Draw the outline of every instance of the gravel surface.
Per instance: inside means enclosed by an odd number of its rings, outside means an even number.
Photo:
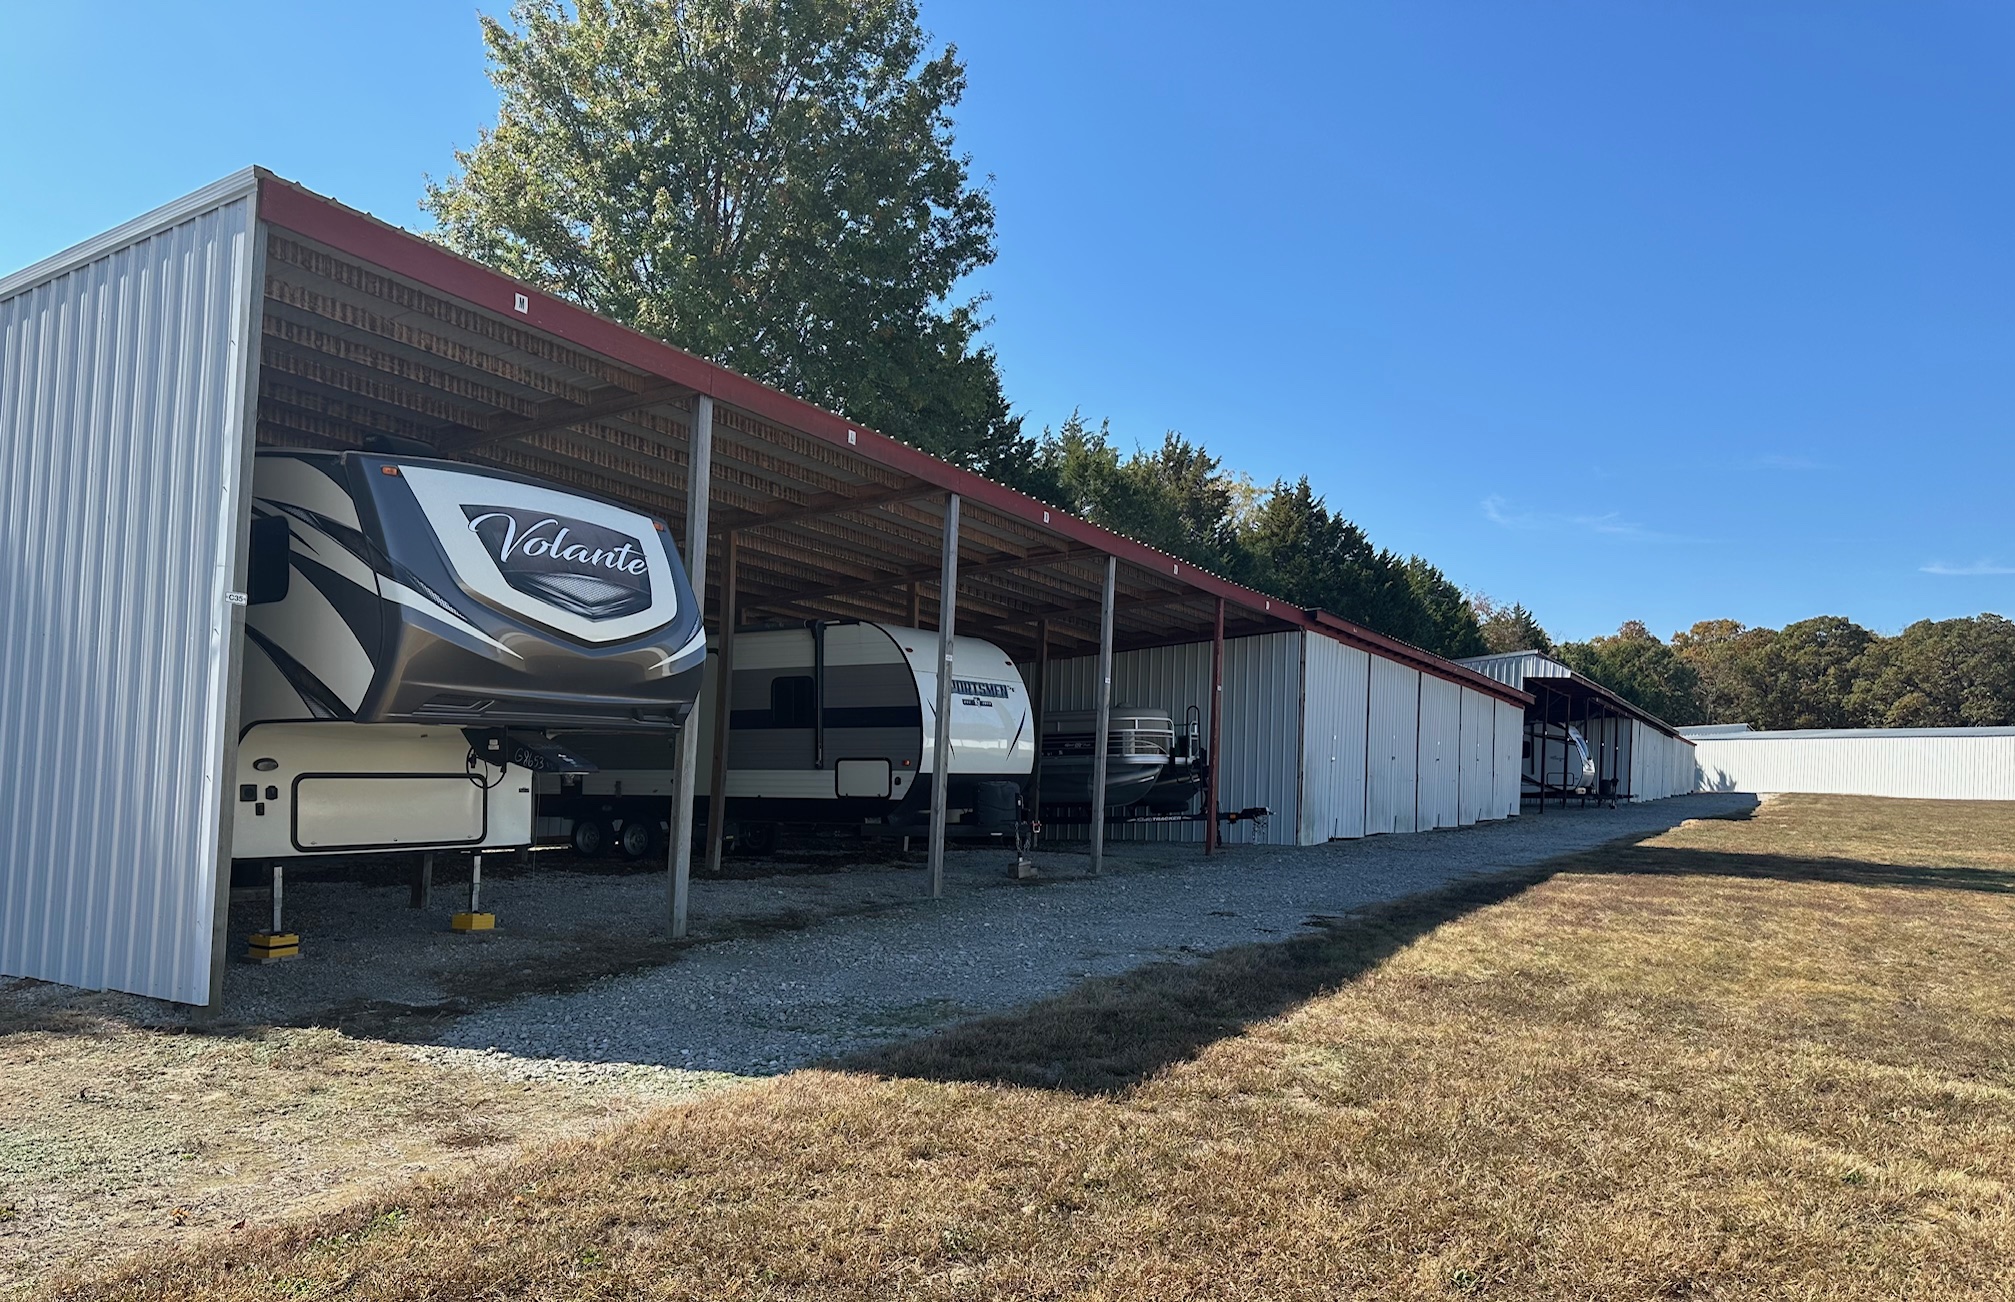
[[[1286,937],[1316,918],[1442,885],[1458,878],[1520,867],[1615,840],[1649,835],[1692,819],[1753,809],[1753,796],[1701,795],[1608,810],[1576,809],[1421,835],[1381,837],[1309,848],[1237,846],[1206,862],[1192,845],[1114,846],[1103,877],[1086,878],[1082,856],[1039,855],[1042,879],[1012,882],[997,855],[951,855],[944,899],[916,902],[917,873],[893,875],[906,906],[834,915],[803,929],[722,941],[690,949],[677,963],[607,980],[568,994],[519,998],[479,1011],[444,1028],[439,1043],[531,1059],[658,1066],[749,1075],[773,1073],[930,1031],[974,1015],[1018,1007],[1087,979],[1162,960],[1185,960],[1225,947]],[[724,883],[701,883],[695,889],[695,916],[721,906]],[[879,894],[857,881],[840,888],[859,897]]]

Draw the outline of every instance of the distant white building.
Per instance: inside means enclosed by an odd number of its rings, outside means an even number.
[[[1861,729],[1758,731],[1745,724],[1686,731],[1695,738],[1699,790],[1862,795],[1926,799],[2015,800],[2015,728]]]

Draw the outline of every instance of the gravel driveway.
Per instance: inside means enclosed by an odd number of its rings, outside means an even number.
[[[999,855],[950,855],[945,896],[939,901],[825,918],[806,929],[698,946],[677,962],[561,995],[523,997],[470,1014],[447,1028],[438,1043],[518,1058],[687,1068],[747,1075],[773,1073],[932,1030],[973,1015],[1009,1009],[1054,994],[1086,978],[1292,934],[1314,917],[1428,889],[1465,876],[1522,867],[1615,840],[1652,834],[1693,818],[1720,816],[1754,808],[1752,796],[1700,795],[1607,810],[1560,810],[1462,829],[1301,848],[1235,846],[1208,862],[1192,846],[1114,846],[1103,877],[1083,877],[1085,859],[1067,854],[1040,855],[1043,879],[1018,884],[1001,873]],[[695,890],[695,911],[705,907],[707,884]]]

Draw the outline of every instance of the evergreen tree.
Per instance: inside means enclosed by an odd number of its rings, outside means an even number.
[[[1496,654],[1527,650],[1552,651],[1553,643],[1536,619],[1522,604],[1515,602],[1509,606],[1499,606],[1487,596],[1478,595],[1471,601],[1479,621],[1479,630],[1487,651]]]

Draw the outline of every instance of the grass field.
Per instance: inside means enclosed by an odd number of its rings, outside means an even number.
[[[55,1282],[62,1296],[194,1298],[647,1297],[684,1298],[2009,1298],[2015,1286],[2015,806],[1804,798],[1770,801],[1751,819],[1693,823],[1647,841],[1329,921],[1294,941],[1143,971],[833,1071],[804,1072],[661,1111],[592,1141],[566,1144],[290,1228],[260,1229],[131,1260],[113,1272]]]

